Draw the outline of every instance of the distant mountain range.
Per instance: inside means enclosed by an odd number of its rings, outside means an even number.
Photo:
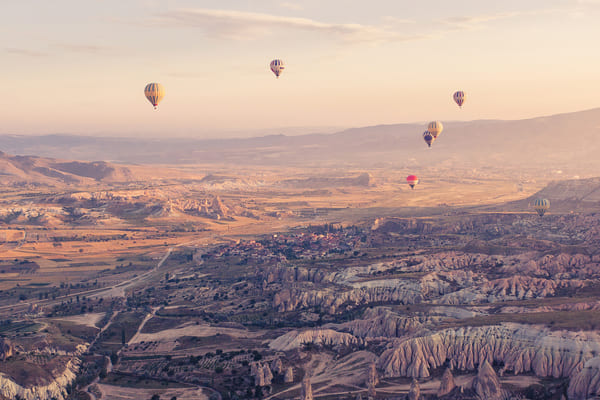
[[[582,170],[593,175],[600,175],[600,108],[586,111],[515,121],[485,120],[462,122],[444,122],[444,131],[429,150],[422,139],[422,133],[426,128],[425,124],[407,124],[385,125],[350,129],[332,134],[314,134],[295,136],[274,135],[244,139],[158,139],[98,137],[63,135],[30,136],[0,135],[0,150],[15,154],[33,154],[50,157],[86,160],[106,160],[130,163],[153,164],[195,164],[232,163],[244,165],[345,166],[428,165],[461,165],[470,167],[493,166],[517,168],[562,169]]]

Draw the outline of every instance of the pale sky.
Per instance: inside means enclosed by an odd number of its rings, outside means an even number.
[[[350,127],[434,120],[515,119],[600,107],[600,22],[600,0],[420,0],[218,0],[4,0],[0,9],[0,51],[4,96],[0,97],[1,134],[34,134],[61,133],[120,136],[140,135],[213,137],[239,135],[287,127]],[[167,93],[157,113],[143,96],[143,87],[149,82],[163,83]],[[279,80],[268,69],[272,58],[283,58],[287,67]],[[462,111],[451,101],[453,91],[464,90],[468,98]]]

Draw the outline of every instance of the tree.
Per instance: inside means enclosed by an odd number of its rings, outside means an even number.
[[[150,400],[160,400],[160,396],[158,394],[154,394],[151,398]]]

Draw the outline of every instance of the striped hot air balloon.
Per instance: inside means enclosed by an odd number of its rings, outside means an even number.
[[[150,83],[146,85],[144,91],[145,95],[148,100],[154,107],[156,110],[158,105],[163,98],[165,93],[164,87],[158,83]]]
[[[541,218],[546,212],[550,206],[550,201],[546,199],[541,198],[535,200],[533,206],[534,209],[538,214]]]
[[[285,68],[285,65],[283,61],[279,59],[275,59],[271,61],[270,66],[271,71],[275,74],[278,79],[279,77]]]
[[[440,135],[443,129],[443,126],[441,122],[437,121],[432,121],[434,122],[430,122],[428,126],[428,130],[434,138],[435,140]]]
[[[423,133],[423,137],[424,141],[428,144],[428,147],[431,147],[431,145],[434,141],[435,139],[432,134],[428,131],[426,131]]]
[[[419,183],[419,180],[417,176],[415,175],[409,175],[406,179],[407,182],[411,189],[414,189],[415,185]]]
[[[464,91],[458,91],[454,93],[453,96],[454,101],[458,104],[458,106],[462,108],[462,104],[463,105],[466,98]]]

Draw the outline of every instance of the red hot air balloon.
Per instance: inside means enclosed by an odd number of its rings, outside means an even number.
[[[412,188],[410,189],[414,189],[415,185],[418,184],[419,180],[417,176],[415,175],[410,175],[406,178],[408,185]]]

